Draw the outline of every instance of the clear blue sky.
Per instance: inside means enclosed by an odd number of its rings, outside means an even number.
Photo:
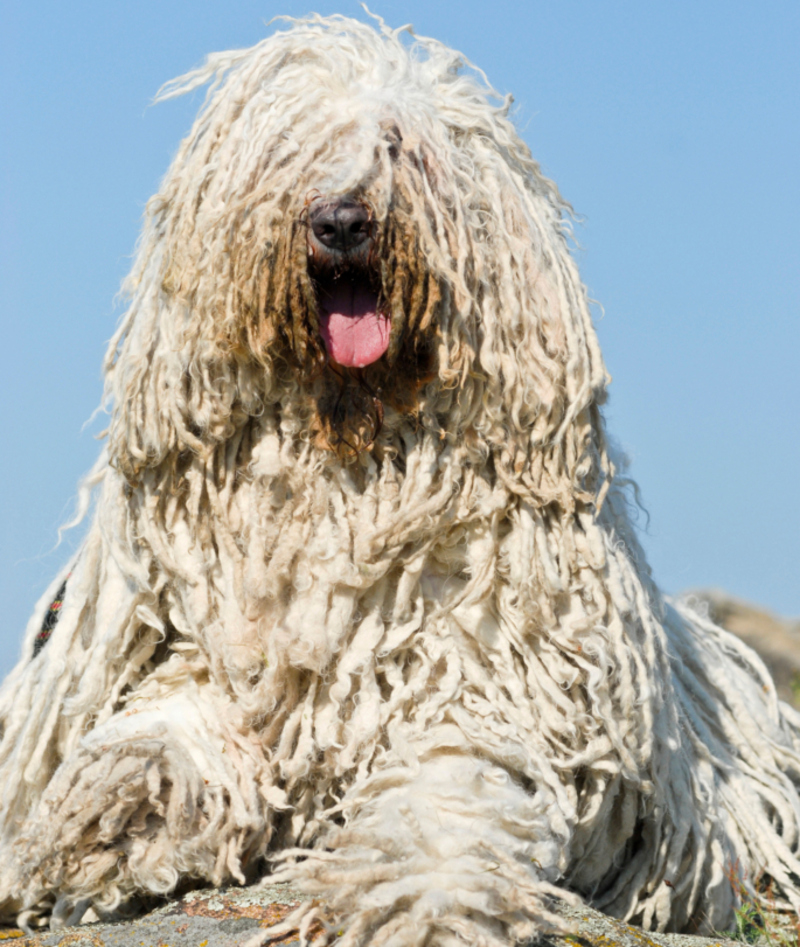
[[[518,124],[534,153],[582,217],[580,264],[591,295],[605,307],[598,327],[613,380],[607,413],[610,429],[629,454],[652,521],[644,543],[664,589],[717,585],[785,614],[800,614],[800,265],[800,3],[721,0],[511,2],[375,0],[372,7],[392,25],[407,23],[458,48],[485,70],[498,90],[515,94]],[[54,549],[57,528],[70,511],[77,481],[96,456],[99,422],[81,431],[100,399],[100,359],[118,317],[112,300],[129,263],[145,201],[155,189],[200,99],[147,106],[160,84],[200,62],[208,51],[254,44],[266,34],[265,20],[279,13],[362,13],[356,2],[217,0],[0,0],[0,417],[2,449],[0,519],[0,673],[15,661],[28,612],[69,548]]]

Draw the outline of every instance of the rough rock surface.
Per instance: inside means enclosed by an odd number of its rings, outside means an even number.
[[[27,936],[22,931],[0,930],[0,941],[8,939],[17,947],[241,947],[252,939],[258,928],[265,928],[280,921],[304,899],[303,895],[285,884],[261,887],[214,889],[193,892],[133,921],[90,924]],[[725,938],[706,938],[694,936],[653,934],[607,917],[589,908],[563,905],[559,912],[575,929],[570,935],[547,937],[539,947],[724,947],[733,943]],[[284,947],[299,947],[297,936],[291,934],[270,943]]]
[[[137,919],[115,923],[97,923],[28,935],[20,930],[0,928],[0,942],[10,941],[16,947],[243,947],[258,931],[281,921],[306,897],[287,885],[267,885],[257,887],[213,889],[192,892]],[[738,635],[759,653],[775,678],[781,698],[800,709],[800,622],[781,619],[762,609],[716,590],[704,590],[691,593],[708,611],[713,619]],[[607,917],[589,908],[563,905],[559,913],[575,927],[571,935],[546,938],[540,947],[715,947],[733,943],[725,938],[653,934]],[[270,942],[283,947],[300,946],[295,933]]]
[[[262,887],[210,889],[191,892],[180,899],[172,901],[137,919],[113,923],[94,923],[26,936],[22,931],[0,930],[0,940],[13,938],[14,947],[238,947],[252,937],[258,928],[264,928],[282,921],[306,896],[286,885],[266,885]],[[290,936],[272,941],[279,945],[300,944],[296,937]]]

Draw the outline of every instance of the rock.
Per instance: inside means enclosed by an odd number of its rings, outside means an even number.
[[[0,930],[0,940],[8,939],[17,947],[239,947],[252,938],[258,928],[265,928],[282,920],[306,897],[287,885],[267,885],[262,887],[211,889],[191,892],[178,900],[172,901],[136,920],[116,923],[95,923],[27,936],[20,931]],[[546,937],[541,942],[541,947],[680,947],[726,947],[735,943],[724,937],[708,938],[690,935],[654,934],[610,918],[590,908],[563,904],[557,910],[574,929],[569,935]],[[300,947],[295,933],[271,942],[282,947]]]
[[[208,889],[191,892],[137,919],[113,923],[94,923],[27,936],[21,931],[0,931],[0,941],[8,938],[15,947],[237,947],[253,936],[256,930],[282,921],[306,896],[286,885],[267,885],[260,887]],[[272,942],[279,945],[300,944],[295,935]]]

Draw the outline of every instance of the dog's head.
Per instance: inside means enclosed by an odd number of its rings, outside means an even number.
[[[495,453],[513,478],[537,450],[553,445],[602,392],[605,376],[580,281],[567,248],[563,204],[554,185],[543,177],[507,116],[508,107],[458,54],[431,40],[406,41],[404,33],[343,18],[312,17],[246,51],[213,55],[203,67],[164,88],[162,99],[211,83],[205,104],[149,208],[137,261],[127,285],[132,304],[108,355],[109,391],[115,405],[111,428],[111,458],[130,478],[179,451],[209,451],[269,405],[280,406],[284,434],[351,456],[422,429],[436,430],[442,440],[467,444],[480,457]]]

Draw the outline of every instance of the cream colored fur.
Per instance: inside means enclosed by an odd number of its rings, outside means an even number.
[[[102,914],[141,896],[167,894],[183,883],[254,880],[270,865],[330,906],[344,945],[505,945],[550,927],[552,898],[572,891],[607,911],[653,928],[725,927],[737,900],[730,876],[740,874],[746,890],[763,868],[785,904],[800,907],[800,729],[753,652],[683,604],[666,604],[650,577],[607,446],[600,410],[607,380],[581,281],[568,248],[568,208],[533,160],[490,87],[459,55],[435,42],[341,18],[309,18],[247,50],[224,53],[165,89],[163,98],[211,83],[206,102],[148,210],[134,268],[124,288],[131,302],[105,362],[110,423],[106,447],[83,492],[95,505],[87,540],[35,609],[19,663],[0,692],[0,899],[6,916],[75,921],[90,903]],[[415,390],[412,407],[386,403],[383,427],[373,446],[349,453],[326,448],[316,413],[314,379],[297,368],[315,345],[314,324],[302,322],[304,265],[289,237],[313,195],[358,195],[384,233],[400,220],[420,314],[408,338],[429,338],[436,371]],[[53,594],[69,572],[64,608],[49,643],[32,659],[33,641]],[[400,290],[393,320],[410,319]],[[387,269],[385,286],[403,282]]]

